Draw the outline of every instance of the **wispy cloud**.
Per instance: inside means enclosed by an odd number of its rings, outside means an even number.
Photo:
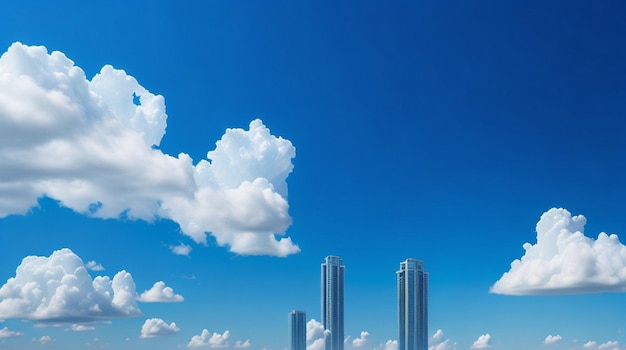
[[[290,160],[295,157],[295,149],[289,140],[274,136],[261,120],[252,120],[248,130],[229,128],[214,149],[195,165],[186,153],[170,156],[157,149],[165,132],[167,119],[164,97],[151,93],[124,71],[107,65],[90,81],[81,69],[59,51],[48,53],[44,46],[30,47],[15,42],[0,58],[0,179],[0,217],[25,213],[36,204],[39,197],[47,196],[57,200],[64,206],[92,217],[141,219],[151,221],[156,217],[171,219],[179,224],[182,232],[198,243],[206,243],[206,234],[211,233],[219,244],[238,254],[287,256],[300,250],[288,237],[282,237],[292,221],[288,211],[286,178],[294,168]],[[135,105],[133,96],[138,96],[139,103]]]
[[[511,267],[490,289],[491,293],[518,295],[565,294],[611,292],[626,292],[626,248],[615,234],[599,233],[597,240],[587,237],[583,233],[586,220],[582,215],[572,216],[568,210],[553,208],[542,215],[536,227],[537,243],[533,245],[529,243],[524,244],[525,253],[523,257],[512,262]]]

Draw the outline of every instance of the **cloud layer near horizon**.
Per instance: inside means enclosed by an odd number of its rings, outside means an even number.
[[[165,132],[167,116],[163,97],[151,93],[125,72],[107,65],[90,81],[85,77],[85,73],[61,52],[48,53],[45,47],[14,43],[0,58],[0,218],[12,214],[23,214],[38,204],[38,199],[45,196],[58,200],[60,204],[82,214],[103,218],[126,218],[150,221],[157,217],[171,219],[179,224],[183,233],[199,243],[206,243],[206,233],[211,233],[220,246],[229,246],[231,251],[239,254],[284,256],[298,252],[299,248],[287,236],[277,239],[276,235],[283,235],[292,222],[288,212],[286,179],[293,168],[291,159],[295,157],[295,149],[289,140],[271,135],[269,129],[258,119],[251,122],[248,130],[229,128],[214,149],[195,165],[187,154],[182,153],[175,157],[165,154],[157,148]]]
[[[523,257],[512,262],[511,267],[490,289],[491,293],[516,295],[572,294],[626,291],[626,248],[615,234],[608,235],[602,231],[595,240],[584,235],[586,219],[583,215],[573,216],[566,209],[553,208],[543,214],[536,226],[537,244],[524,243],[525,253]]]
[[[86,322],[100,319],[137,317],[142,315],[136,303],[136,288],[132,276],[127,271],[120,271],[111,279],[106,276],[99,276],[93,279],[88,273],[83,261],[68,248],[54,251],[50,257],[27,256],[17,268],[15,277],[11,277],[0,289],[0,319],[16,319],[58,322]]]
[[[107,276],[98,276],[92,279],[87,270],[87,265],[67,247],[53,252],[49,257],[41,256],[26,256],[16,270],[16,276],[9,278],[0,289],[0,319],[18,319],[57,323],[81,323],[107,319],[140,317],[142,313],[137,305],[137,301],[148,302],[179,302],[183,300],[182,296],[175,294],[172,288],[167,286],[161,281],[155,283],[151,289],[143,293],[141,298],[137,295],[135,283],[131,274],[122,270],[111,279]],[[74,324],[72,330],[82,330],[79,324]]]

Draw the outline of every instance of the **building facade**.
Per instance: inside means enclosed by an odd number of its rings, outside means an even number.
[[[428,273],[424,270],[424,266],[422,261],[410,258],[400,263],[400,269],[397,273],[398,291],[399,350],[428,350]]]
[[[321,266],[321,316],[324,329],[328,331],[325,336],[325,350],[344,350],[344,275],[345,267],[342,263],[341,258],[337,256],[327,256]]]
[[[290,339],[290,350],[306,350],[306,313],[303,311],[297,311],[295,310],[290,312],[289,317]]]

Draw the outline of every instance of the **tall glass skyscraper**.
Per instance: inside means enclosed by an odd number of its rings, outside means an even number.
[[[324,329],[330,331],[325,338],[325,350],[343,350],[344,334],[344,273],[345,267],[342,263],[341,258],[336,256],[327,256],[321,266],[321,316]]]
[[[304,311],[297,311],[295,310],[290,312],[289,318],[291,342],[290,350],[306,350],[306,315]]]
[[[428,350],[428,274],[424,269],[423,262],[419,260],[409,258],[405,261],[400,263],[400,269],[397,273],[398,289],[398,309],[399,331],[399,350]]]

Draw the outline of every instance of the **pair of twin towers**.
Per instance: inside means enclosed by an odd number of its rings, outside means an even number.
[[[423,261],[410,258],[400,263],[400,268],[397,272],[398,324],[399,331],[398,350],[428,350],[428,274],[424,269]],[[345,268],[339,256],[327,256],[321,266],[321,318],[325,331],[325,350],[344,350],[344,282]],[[291,350],[306,350],[306,315],[304,311],[292,311],[290,314]]]

